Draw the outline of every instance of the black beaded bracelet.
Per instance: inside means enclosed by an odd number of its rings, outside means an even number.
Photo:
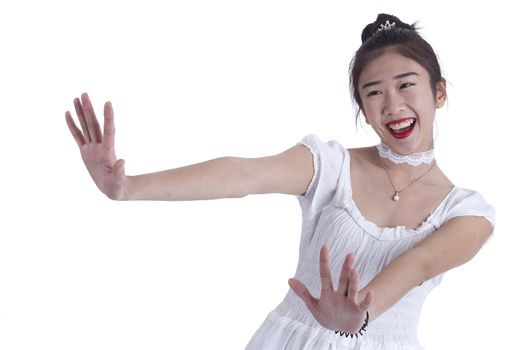
[[[355,336],[357,339],[359,335],[363,336],[362,332],[366,331],[366,327],[368,326],[369,318],[369,314],[367,310],[366,314],[366,317],[364,323],[358,332],[354,333],[354,334],[346,332],[340,331],[335,331],[335,334],[339,334],[341,336],[345,336],[348,338],[349,335],[352,339]]]

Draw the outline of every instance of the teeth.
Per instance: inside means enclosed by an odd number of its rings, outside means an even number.
[[[389,127],[394,130],[399,130],[411,126],[415,121],[414,119],[410,119],[399,123],[389,124]]]

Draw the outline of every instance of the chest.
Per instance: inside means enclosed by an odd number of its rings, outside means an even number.
[[[392,184],[383,169],[352,169],[351,174],[352,197],[358,209],[364,218],[381,227],[392,227],[403,226],[407,228],[414,229],[420,226],[439,206],[453,187],[437,184],[431,179],[423,179],[413,184],[408,183]],[[402,192],[398,194],[399,199],[397,201],[393,199],[395,192],[405,188]]]

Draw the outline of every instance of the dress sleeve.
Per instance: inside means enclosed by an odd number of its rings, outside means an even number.
[[[313,157],[314,174],[310,182],[304,195],[296,196],[298,199],[303,211],[310,211],[315,212],[321,209],[329,203],[333,198],[336,191],[343,163],[345,149],[336,141],[322,142],[314,133],[306,136],[296,144],[302,144],[308,148]]]
[[[489,221],[492,226],[493,230],[495,226],[495,208],[486,201],[478,192],[471,190],[463,190],[464,192],[462,196],[458,196],[454,204],[448,213],[447,218],[450,219],[454,217],[463,216],[476,216],[483,217]]]

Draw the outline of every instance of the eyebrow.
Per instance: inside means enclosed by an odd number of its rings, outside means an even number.
[[[419,75],[419,74],[415,72],[406,72],[408,73],[403,73],[395,76],[391,79],[396,80],[409,76],[414,75],[420,76]],[[363,85],[362,88],[363,89],[367,88],[367,87],[379,84],[383,81],[375,81],[369,82]]]

